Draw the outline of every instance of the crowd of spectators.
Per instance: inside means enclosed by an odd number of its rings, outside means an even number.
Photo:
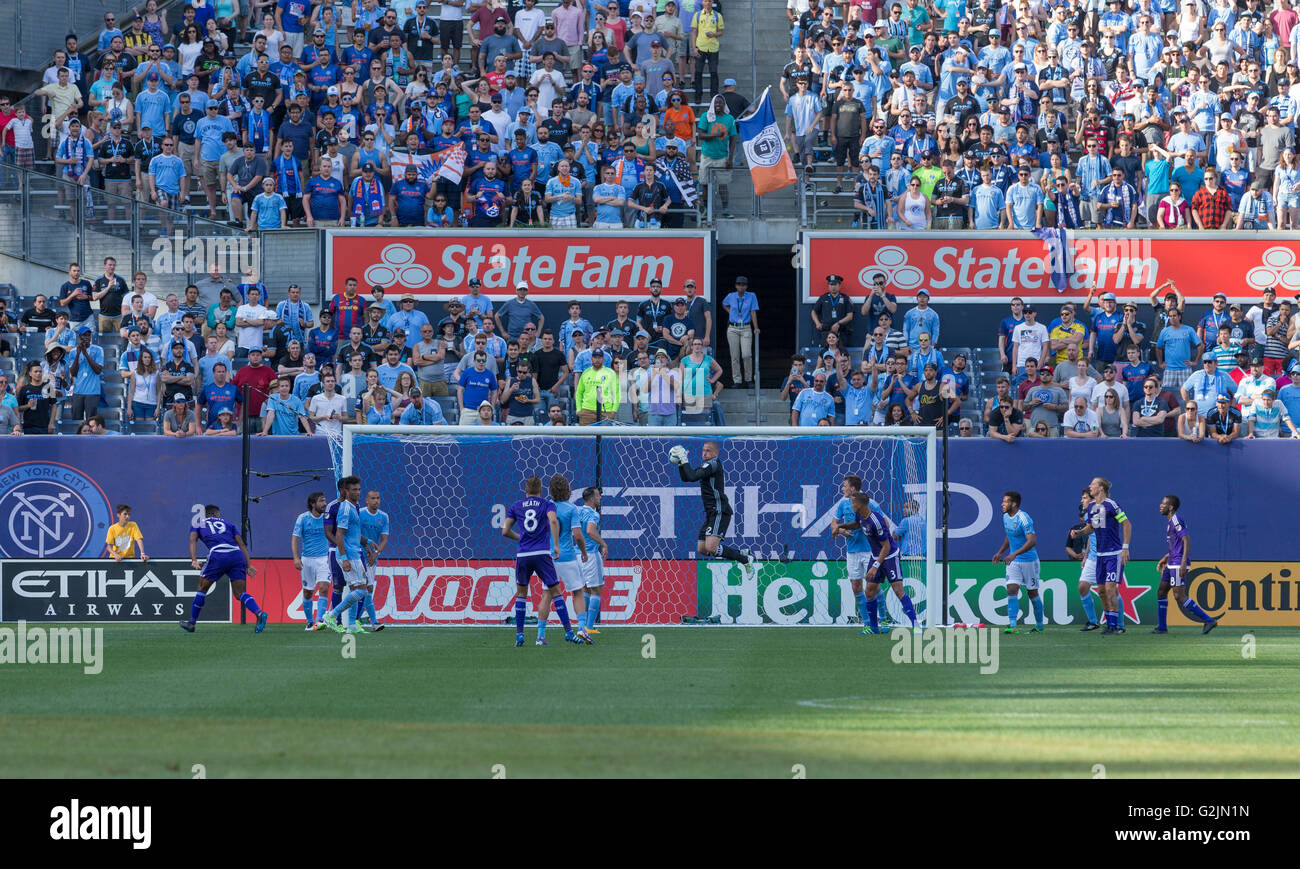
[[[1044,312],[1014,297],[977,371],[964,351],[947,360],[939,349],[940,319],[925,290],[917,290],[915,305],[899,316],[899,299],[886,291],[886,276],[874,275],[872,291],[860,306],[841,292],[843,277],[831,274],[809,317],[820,342],[816,360],[796,353],[780,394],[791,403],[791,425],[950,425],[955,436],[974,437],[980,428],[962,408],[972,397],[976,375],[990,375],[992,389],[977,412],[985,435],[1012,443],[1018,437],[1112,438],[1176,437],[1193,442],[1300,436],[1300,299],[1279,299],[1274,288],[1265,288],[1256,304],[1245,306],[1218,292],[1204,315],[1185,323],[1186,299],[1172,281],[1155,288],[1146,300],[1120,300],[1112,293],[1091,291],[1081,303],[1066,300]],[[865,322],[868,333],[855,335],[855,325]]]
[[[2,159],[32,169],[41,129],[57,176],[169,208],[182,208],[201,192],[206,216],[253,230],[305,226],[672,227],[697,211],[710,171],[725,185],[737,149],[735,119],[750,105],[731,79],[719,79],[718,64],[724,23],[719,4],[709,0],[563,0],[543,11],[534,0],[445,0],[435,11],[422,0],[193,0],[161,11],[149,0],[122,31],[110,12],[93,53],[81,53],[76,33],[55,54],[32,100],[0,100]]]
[[[129,286],[110,256],[98,276],[86,277],[75,263],[56,295],[38,294],[24,311],[13,312],[0,300],[0,353],[16,362],[0,371],[0,434],[46,434],[76,424],[78,433],[116,433],[117,426],[105,423],[105,408],[119,412],[125,429],[180,437],[241,435],[246,404],[249,432],[256,435],[339,434],[341,424],[567,425],[601,421],[660,426],[722,424],[723,369],[714,358],[714,314],[688,279],[677,298],[667,299],[657,279],[645,301],[616,303],[611,321],[593,325],[574,300],[564,321],[550,324],[521,282],[513,298],[493,303],[473,278],[462,295],[442,304],[444,316],[430,320],[409,293],[392,302],[381,286],[363,293],[354,277],[317,312],[294,284],[277,301],[251,270],[237,283],[212,265],[202,281],[161,299],[149,292],[147,274],[138,272]],[[755,329],[758,309],[741,278],[726,310],[743,313]],[[739,341],[742,331],[733,320],[727,338]],[[110,408],[108,394],[121,398]]]
[[[1298,20],[1291,0],[1004,0],[855,0],[849,3],[788,0],[793,58],[781,73],[786,129],[793,155],[811,177],[816,156],[834,160],[837,194],[845,187],[845,164],[854,175],[856,225],[873,229],[915,230],[1077,228],[1202,230],[1296,228],[1300,223],[1300,168],[1296,156]]]

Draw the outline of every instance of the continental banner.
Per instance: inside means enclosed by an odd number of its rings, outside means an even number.
[[[1189,596],[1211,615],[1222,617],[1225,625],[1248,627],[1273,625],[1300,626],[1300,579],[1300,563],[1270,562],[1193,562],[1189,571]],[[954,562],[950,564],[949,613],[953,622],[1006,626],[1005,566],[984,562]],[[1053,625],[1082,626],[1085,620],[1078,593],[1080,562],[1045,561],[1040,565],[1046,622]],[[1126,579],[1120,590],[1126,624],[1155,625],[1159,578],[1155,561],[1131,561],[1125,569]],[[1170,626],[1189,626],[1194,624],[1171,599],[1167,621]],[[1023,591],[1020,614],[1023,623],[1033,623]]]
[[[188,560],[115,561],[111,559],[42,560],[0,559],[0,621],[91,622],[170,622],[189,615],[191,602],[198,587],[199,571],[193,569]],[[232,612],[230,594],[219,585],[216,593],[211,593],[199,619],[204,622],[230,622]]]

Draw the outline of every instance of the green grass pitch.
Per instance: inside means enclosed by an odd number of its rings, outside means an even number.
[[[569,646],[553,623],[547,648],[534,647],[532,626],[524,648],[514,648],[511,628],[404,628],[356,637],[354,660],[343,657],[343,637],[272,625],[259,637],[248,626],[203,625],[191,636],[174,626],[104,626],[103,672],[86,676],[77,665],[0,665],[0,728],[6,777],[191,777],[196,763],[211,777],[489,777],[504,772],[505,777],[791,777],[800,764],[808,777],[1039,776],[1090,778],[1102,763],[1108,776],[1300,776],[1300,628],[1255,628],[1255,658],[1242,656],[1244,629],[1225,624],[1206,637],[1188,626],[1159,637],[1136,625],[1120,638],[1056,627],[1044,635],[1001,636],[999,672],[982,676],[975,665],[893,664],[889,636],[861,637],[855,628],[607,628],[592,647]],[[654,658],[644,657],[644,635],[654,636]]]

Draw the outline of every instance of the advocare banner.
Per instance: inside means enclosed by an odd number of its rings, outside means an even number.
[[[383,286],[391,297],[408,292],[422,298],[435,299],[466,294],[471,277],[481,280],[483,293],[496,301],[513,298],[517,283],[527,283],[532,301],[564,302],[570,299],[608,302],[648,297],[651,279],[659,278],[668,297],[679,295],[685,280],[695,279],[701,299],[713,301],[713,238],[710,232],[680,230],[583,232],[538,230],[482,231],[462,230],[436,231],[362,230],[330,229],[326,241],[326,293],[341,292],[347,277],[357,277],[364,292],[371,286]]]
[[[171,622],[189,614],[191,601],[198,587],[199,572],[186,560],[152,560],[146,563],[134,558],[118,562],[111,559],[41,560],[5,559],[0,560],[0,621],[61,622]],[[231,596],[222,582],[209,596],[200,618],[205,622],[230,622],[232,613]]]
[[[1216,292],[1225,292],[1230,299],[1255,302],[1265,287],[1277,287],[1280,299],[1300,293],[1300,266],[1297,262],[1295,237],[1289,233],[1175,232],[1096,233],[1065,231],[1045,242],[1029,232],[963,232],[866,233],[842,232],[807,232],[802,235],[803,301],[809,303],[825,292],[824,276],[833,273],[844,276],[843,293],[861,299],[870,293],[872,275],[882,271],[888,278],[887,291],[908,298],[924,287],[937,303],[948,300],[1004,304],[1014,295],[1031,302],[1051,303],[1085,296],[1092,285],[1100,292],[1113,292],[1123,300],[1144,300],[1166,280],[1172,280],[1189,301],[1209,303]],[[1066,275],[1064,294],[1053,283],[1053,272],[1060,268]]]

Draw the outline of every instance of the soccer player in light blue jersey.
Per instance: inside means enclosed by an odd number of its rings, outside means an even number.
[[[1036,547],[1037,538],[1032,518],[1020,508],[1022,497],[1018,491],[1011,490],[1004,493],[1001,505],[1005,535],[1004,540],[992,559],[992,563],[1005,563],[1007,570],[1006,580],[1008,624],[1003,633],[1018,634],[1019,594],[1022,586],[1027,589],[1036,624],[1031,633],[1042,633],[1044,629],[1044,615],[1042,599],[1039,594],[1040,584],[1040,562]]]
[[[390,530],[389,514],[380,509],[381,496],[378,491],[373,489],[366,492],[366,504],[359,512],[362,534],[362,542],[365,552],[364,566],[368,592],[371,596],[372,602],[376,586],[374,575],[374,569],[381,553],[386,547]],[[369,619],[375,632],[383,630],[385,626],[375,621],[373,611],[364,616]],[[362,618],[361,605],[358,605],[354,620],[360,624]]]
[[[291,536],[291,548],[294,567],[299,570],[302,584],[302,603],[307,631],[315,630],[315,623],[323,618],[330,596],[331,582],[329,562],[329,543],[324,530],[325,511],[327,503],[324,492],[313,492],[307,498],[307,510],[297,517]],[[312,601],[313,591],[318,595],[314,613]]]
[[[869,627],[872,633],[880,633],[877,613],[879,601],[877,597],[882,579],[898,596],[914,631],[919,629],[913,604],[903,585],[900,554],[900,550],[894,538],[888,518],[879,510],[872,507],[871,499],[859,492],[851,498],[857,522],[845,527],[849,530],[856,530],[855,524],[864,531],[872,550],[873,560],[864,577]]]
[[[576,633],[588,644],[593,643],[584,627],[585,612],[584,577],[577,547],[581,547],[585,557],[585,540],[580,529],[575,526],[575,520],[580,508],[571,502],[572,491],[569,482],[563,475],[557,474],[549,480],[549,494],[555,506],[559,533],[558,555],[555,559],[556,573],[565,590],[571,595],[571,608],[578,627]],[[538,645],[543,644],[549,611],[538,610]]]
[[[1157,626],[1151,633],[1162,634],[1167,633],[1167,623],[1168,593],[1172,587],[1177,602],[1191,618],[1203,624],[1202,634],[1207,634],[1217,626],[1218,618],[1211,617],[1193,600],[1187,596],[1187,574],[1190,563],[1190,537],[1186,525],[1177,512],[1181,502],[1177,495],[1168,494],[1163,497],[1159,507],[1161,515],[1167,517],[1166,536],[1168,551],[1157,564],[1160,580],[1157,605]]]
[[[872,561],[872,549],[854,511],[852,498],[861,491],[862,482],[860,477],[851,474],[844,476],[841,487],[843,497],[836,505],[831,522],[831,537],[841,536],[845,537],[846,559],[846,576],[850,581],[863,627],[862,634],[868,635],[874,632],[869,628],[868,608],[869,604],[864,588],[864,579]],[[880,621],[880,630],[888,630],[887,608]],[[872,511],[880,511],[880,506],[872,499],[868,499]]]
[[[1132,526],[1122,508],[1109,497],[1111,482],[1098,476],[1091,481],[1089,488],[1092,499],[1088,520],[1093,529],[1097,549],[1096,569],[1097,577],[1104,590],[1102,594],[1106,627],[1101,631],[1102,635],[1124,634],[1123,615],[1119,602],[1118,587],[1124,577],[1124,568],[1128,561]]]
[[[596,626],[600,610],[603,585],[603,564],[609,550],[599,532],[600,519],[599,514],[601,495],[599,488],[589,487],[582,492],[582,506],[578,508],[575,514],[573,527],[581,532],[583,539],[579,544],[584,585],[584,595],[586,607],[585,620],[581,624],[587,634],[600,634]]]
[[[259,608],[254,598],[246,590],[246,578],[255,575],[255,569],[251,566],[249,554],[239,533],[221,517],[219,508],[213,505],[205,505],[204,518],[193,521],[189,538],[189,550],[192,568],[200,569],[197,554],[197,543],[201,541],[209,550],[208,558],[202,568],[197,591],[192,602],[190,619],[180,621],[180,627],[193,634],[198,617],[205,602],[208,589],[217,581],[225,577],[229,579],[232,592],[257,620],[254,633],[262,633],[267,621],[267,614]]]
[[[346,492],[346,498],[339,503],[335,523],[336,556],[343,575],[346,591],[340,603],[325,615],[325,624],[337,632],[355,634],[368,632],[351,620],[353,607],[359,602],[366,604],[366,610],[374,621],[373,601],[369,593],[365,573],[365,548],[362,542],[362,530],[358,505],[361,487],[359,478],[350,475],[339,482]],[[341,615],[348,624],[344,627],[337,622]]]
[[[525,497],[516,501],[507,509],[501,535],[518,543],[515,568],[517,589],[515,602],[516,648],[524,645],[524,624],[531,578],[535,573],[545,588],[537,612],[546,612],[553,606],[563,625],[566,642],[584,643],[573,629],[558,579],[554,560],[559,554],[559,527],[555,504],[542,496],[542,480],[536,476],[529,476],[524,483]],[[544,636],[539,634],[537,645],[548,645]],[[539,632],[543,624],[539,617]]]

